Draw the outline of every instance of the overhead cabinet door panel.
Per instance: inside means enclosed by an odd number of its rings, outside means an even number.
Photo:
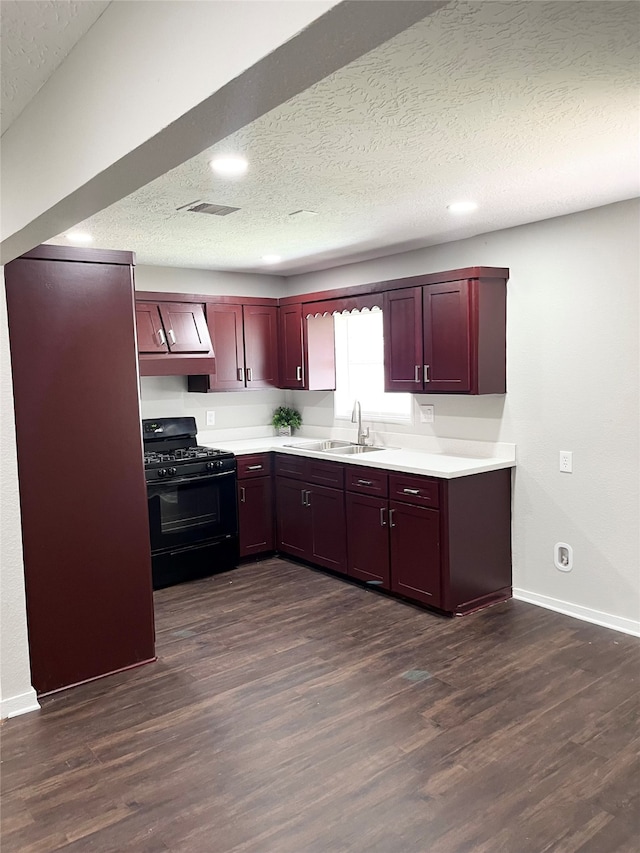
[[[383,321],[384,333],[384,353],[385,391],[420,392],[423,387],[422,376],[423,354],[422,343],[422,288],[416,287],[384,293]]]
[[[168,348],[157,303],[145,303],[137,302],[136,307],[136,322],[138,353],[168,353]]]
[[[467,392],[471,390],[471,373],[470,306],[468,280],[424,287],[424,388],[426,392]]]
[[[275,387],[278,382],[277,308],[273,306],[250,306],[244,305],[244,321],[245,361],[247,387]]]
[[[172,353],[208,353],[210,349],[210,340],[202,305],[185,303],[160,303],[159,308],[167,338],[169,349]]]

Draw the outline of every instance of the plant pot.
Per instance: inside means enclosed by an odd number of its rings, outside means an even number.
[[[276,436],[291,436],[293,431],[291,426],[282,427],[276,428]]]

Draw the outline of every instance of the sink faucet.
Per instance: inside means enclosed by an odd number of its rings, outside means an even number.
[[[352,423],[357,423],[358,427],[357,438],[357,445],[365,445],[366,441],[369,437],[369,426],[363,432],[362,423],[361,405],[359,401],[355,400],[351,419]]]

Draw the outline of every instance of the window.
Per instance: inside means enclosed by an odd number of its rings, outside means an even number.
[[[354,402],[357,398],[361,404],[363,417],[378,421],[411,421],[411,394],[385,393],[384,384],[382,310],[374,310],[335,315],[336,377],[336,391],[334,396],[335,418],[351,418]]]

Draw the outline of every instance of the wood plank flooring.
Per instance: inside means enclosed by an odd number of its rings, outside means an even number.
[[[155,592],[158,662],[43,699],[41,711],[6,721],[2,727],[2,853],[92,853],[167,853],[585,853],[635,853],[640,847],[639,705],[640,647],[639,640],[513,600],[460,619],[447,619],[284,560],[273,559],[204,580]]]

